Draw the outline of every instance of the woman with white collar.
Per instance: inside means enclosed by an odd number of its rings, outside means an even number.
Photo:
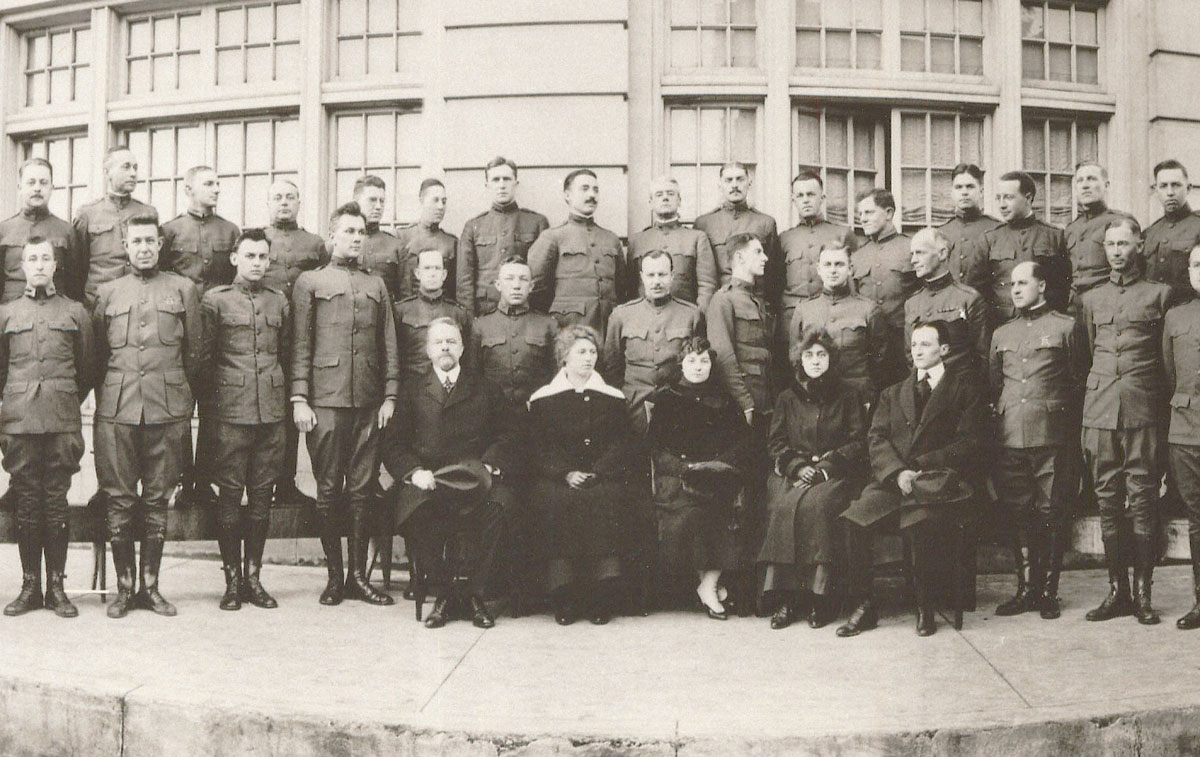
[[[534,445],[532,465],[535,476],[531,494],[536,544],[541,544],[548,561],[548,582],[557,623],[570,625],[583,612],[595,624],[605,624],[611,618],[619,576],[629,459],[633,438],[622,392],[605,383],[595,368],[600,340],[598,334],[589,327],[577,325],[564,328],[556,339],[556,357],[561,369],[551,382],[533,393],[529,402],[531,439]]]

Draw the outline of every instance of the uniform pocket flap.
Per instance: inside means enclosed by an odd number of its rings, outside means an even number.
[[[270,374],[271,385],[274,387],[279,387],[284,386],[285,380],[281,369],[275,369]]]
[[[313,295],[316,298],[322,300],[332,300],[336,297],[343,294],[343,291],[334,289],[326,289],[322,290],[314,290]]]
[[[272,327],[281,327],[283,323],[283,317],[281,313],[272,313],[266,315],[265,319],[267,324]]]
[[[251,323],[251,314],[246,312],[224,312],[221,316],[222,324],[230,326],[249,326]]]
[[[1093,323],[1102,324],[1111,324],[1114,320],[1114,313],[1107,311],[1103,312],[1097,312],[1093,313],[1092,318]]]
[[[365,290],[364,294],[370,299],[377,302],[382,301],[383,295],[382,289],[374,288]]]
[[[164,373],[166,385],[181,385],[186,383],[187,381],[186,373],[181,370],[169,370]]]
[[[676,328],[666,330],[666,339],[688,339],[691,335],[691,330],[684,328]]]
[[[582,315],[586,314],[586,307],[585,303],[579,302],[555,302],[550,312],[559,313],[572,313]]]
[[[340,360],[339,356],[320,356],[313,359],[313,366],[321,368],[326,368],[335,367],[339,365]]]
[[[1093,389],[1098,388],[1100,384],[1100,380],[1099,376],[1093,375],[1089,375],[1087,378],[1087,389]]]
[[[483,347],[493,347],[504,344],[506,341],[505,335],[501,334],[488,334],[486,335],[482,335],[480,340]]]
[[[19,333],[31,330],[33,327],[32,321],[11,321],[6,324],[4,333]]]
[[[110,232],[115,228],[115,223],[111,222],[93,222],[88,225],[88,232],[91,234],[102,234]]]
[[[106,308],[104,313],[106,317],[114,317],[128,314],[130,312],[132,305],[131,303],[111,303]]]
[[[10,381],[5,384],[5,393],[9,392],[20,393],[25,391],[28,387],[28,381]]]
[[[524,341],[528,344],[539,346],[545,346],[548,342],[549,336],[544,333],[527,333],[524,338]]]
[[[1184,394],[1175,394],[1171,397],[1170,404],[1172,407],[1183,408],[1189,407],[1190,405],[1191,396]]]
[[[67,320],[63,321],[53,322],[49,323],[49,328],[54,330],[66,332],[75,332],[79,331],[79,326],[74,321]]]
[[[490,246],[495,245],[497,241],[497,237],[493,235],[481,235],[475,238],[475,244],[478,246]]]
[[[641,325],[625,325],[622,329],[622,335],[627,338],[637,339],[641,339],[645,340],[649,338],[649,327]]]
[[[762,315],[757,307],[752,303],[734,300],[733,305],[733,314],[736,319],[757,321],[762,319]]]
[[[159,300],[156,305],[157,309],[161,312],[178,313],[182,313],[184,310],[182,299],[174,297]]]
[[[742,372],[749,375],[759,376],[763,374],[763,366],[757,363],[744,363],[740,365]]]
[[[232,386],[242,386],[245,382],[244,375],[239,372],[227,372],[221,374],[219,377],[219,383],[223,385]]]

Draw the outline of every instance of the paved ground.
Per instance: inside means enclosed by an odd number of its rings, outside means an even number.
[[[1200,633],[1179,633],[1172,622],[1190,606],[1190,577],[1185,567],[1160,569],[1155,596],[1165,621],[1158,627],[1140,627],[1131,618],[1096,624],[1082,618],[1106,588],[1098,571],[1078,571],[1063,576],[1064,618],[1051,622],[1033,616],[1000,619],[989,612],[1009,589],[1007,577],[983,577],[980,582],[980,608],[957,633],[945,621],[932,639],[916,638],[910,616],[893,606],[879,629],[847,641],[803,625],[772,632],[764,619],[710,620],[698,613],[674,612],[615,619],[608,627],[557,627],[551,617],[500,618],[496,628],[483,632],[462,621],[432,632],[414,621],[411,602],[380,609],[352,601],[333,609],[316,604],[325,572],[315,568],[267,566],[263,581],[281,602],[280,609],[221,612],[216,605],[222,585],[218,562],[168,557],[161,576],[164,594],[179,606],[180,616],[169,620],[140,610],[121,621],[108,620],[98,597],[80,598],[81,617],[64,621],[45,611],[0,620],[0,754],[539,754],[830,754],[1107,752],[1137,754],[1189,753],[1200,730]],[[0,600],[16,593],[19,573],[15,546],[0,547]],[[91,558],[87,550],[71,550],[68,585],[82,586]]]

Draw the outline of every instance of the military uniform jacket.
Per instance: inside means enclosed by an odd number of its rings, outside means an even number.
[[[1172,308],[1167,314],[1164,327],[1162,354],[1168,390],[1172,392],[1168,441],[1173,444],[1200,445],[1200,299],[1194,299],[1186,303]]]
[[[200,305],[194,284],[183,276],[155,269],[147,272],[136,271],[100,286],[92,316],[98,354],[97,365],[104,366],[97,392],[96,419],[130,425],[167,423],[191,418],[193,406],[192,386],[199,386],[199,373],[203,361]]]
[[[708,338],[717,357],[716,365],[729,391],[737,401],[742,410],[755,409],[759,415],[770,413],[773,406],[770,373],[772,358],[771,348],[774,331],[773,318],[761,295],[757,294],[749,283],[738,280],[732,280],[714,294],[706,314]]]
[[[470,341],[471,319],[464,307],[442,296],[430,297],[422,293],[404,298],[394,304],[394,314],[403,380],[417,379],[431,367],[426,348],[426,338],[429,324],[436,318],[449,317],[457,323],[461,332],[464,348]]]
[[[10,302],[23,296],[26,283],[21,264],[23,248],[28,239],[33,236],[42,236],[53,246],[57,267],[54,279],[55,289],[63,296],[69,292],[68,281],[72,280],[71,272],[78,262],[72,254],[72,226],[43,208],[38,211],[23,210],[19,213],[0,223],[0,253],[3,257],[4,286],[0,302]]]
[[[640,260],[647,253],[654,250],[663,250],[670,254],[673,264],[671,296],[697,305],[703,310],[718,286],[718,275],[715,257],[707,235],[702,231],[684,226],[676,219],[666,222],[656,223],[631,236],[629,242],[628,279],[623,296],[627,300],[644,295],[640,279]]]
[[[1145,279],[1168,284],[1172,289],[1172,302],[1179,303],[1191,299],[1194,295],[1188,276],[1187,268],[1191,249],[1200,243],[1200,217],[1185,203],[1180,209],[1157,220],[1144,231],[1143,256],[1146,267]]]
[[[888,324],[895,329],[902,329],[904,325],[904,303],[919,286],[911,265],[910,240],[889,224],[874,238],[870,238],[851,256],[855,286],[858,293],[874,302],[881,310]]]
[[[992,335],[989,363],[989,378],[1003,446],[1008,448],[1023,449],[1070,444],[1078,439],[1078,411],[1088,358],[1085,345],[1079,343],[1079,333],[1074,319],[1043,305],[1030,312],[1023,312]]]
[[[201,303],[205,362],[203,386],[206,394],[215,400],[213,418],[226,423],[248,425],[274,423],[288,420],[290,413],[283,367],[288,359],[291,334],[290,307],[284,295],[278,290],[237,278],[233,284],[215,287],[206,293]]]
[[[729,237],[742,233],[752,234],[759,239],[768,258],[765,274],[759,284],[759,289],[766,294],[769,302],[778,304],[783,285],[782,257],[775,219],[743,203],[737,206],[727,202],[720,207],[696,218],[693,227],[707,234],[714,253],[720,286],[727,284],[731,278],[731,266],[726,244]]]
[[[1106,281],[1110,270],[1103,244],[1106,226],[1114,221],[1133,217],[1129,214],[1111,209],[1102,201],[1086,207],[1081,207],[1077,216],[1065,229],[1065,238],[1072,265],[1073,293],[1076,297]]]
[[[367,233],[359,266],[361,271],[378,276],[385,284],[389,294],[393,301],[400,299],[401,283],[401,261],[400,242],[395,236],[379,228],[378,224],[367,223]]]
[[[614,386],[619,386],[631,406],[638,404],[656,389],[670,384],[678,375],[680,354],[684,341],[693,336],[704,336],[704,317],[698,307],[688,302],[668,296],[662,304],[655,304],[643,297],[617,307],[610,318],[604,344],[604,367]]]
[[[825,290],[799,303],[794,312],[788,334],[789,345],[796,343],[807,328],[824,328],[832,338],[838,350],[837,358],[838,372],[842,380],[865,394],[872,394],[881,389],[889,347],[888,340],[888,329],[878,306],[866,297],[852,293],[847,284],[841,292]]]
[[[782,295],[785,311],[784,315],[790,317],[790,310],[796,307],[799,302],[821,292],[823,285],[818,274],[819,253],[822,249],[843,247],[852,253],[857,249],[857,240],[852,229],[826,221],[824,217],[818,215],[811,219],[804,219],[796,226],[780,235],[780,244],[784,263],[785,283]]]
[[[384,399],[398,397],[400,372],[396,332],[391,299],[381,279],[360,269],[356,260],[335,258],[327,266],[300,274],[293,291],[292,306],[293,325],[290,397],[304,397],[310,405],[324,407],[361,408],[379,405]]]
[[[80,208],[72,222],[74,256],[78,262],[70,267],[75,280],[69,281],[68,296],[93,304],[100,284],[120,278],[128,272],[128,257],[123,245],[124,234],[123,221],[134,216],[147,214],[159,217],[155,208],[128,197],[107,195]],[[97,334],[99,340],[103,335]]]
[[[262,283],[266,286],[282,292],[289,301],[294,284],[300,273],[316,268],[329,262],[329,256],[322,238],[301,228],[294,222],[281,222],[264,229],[270,246],[271,262]]]
[[[527,306],[513,307],[501,302],[496,310],[473,320],[472,341],[478,365],[484,377],[499,386],[513,406],[524,407],[533,392],[550,381],[556,373],[555,344],[558,326],[553,317],[531,310]]]
[[[437,225],[430,227],[420,223],[398,230],[396,235],[399,246],[400,266],[399,299],[418,294],[419,288],[415,275],[419,253],[428,250],[436,250],[441,253],[445,269],[447,273],[443,289],[445,298],[449,300],[456,300],[457,238],[446,232]]]
[[[466,222],[458,243],[456,289],[458,299],[473,316],[486,312],[500,300],[495,284],[500,263],[509,256],[527,259],[530,248],[541,233],[549,228],[548,220],[541,213],[519,208],[515,202],[503,207],[494,207]]]
[[[1127,429],[1148,427],[1157,424],[1157,404],[1162,394],[1164,383],[1159,360],[1163,324],[1168,307],[1170,288],[1163,284],[1145,281],[1135,274],[1114,271],[1107,282],[1085,293],[1081,299],[1083,323],[1087,336],[1091,362],[1083,408],[1083,427],[1102,429]]]
[[[936,280],[924,282],[924,286],[905,302],[905,345],[910,343],[913,329],[918,322],[945,321],[950,329],[950,350],[945,360],[948,369],[963,367],[982,369],[987,359],[990,333],[987,322],[987,308],[982,296],[974,289],[953,279],[949,273]],[[911,365],[911,349],[906,354]]]
[[[950,241],[950,251],[949,264],[951,273],[955,279],[977,290],[986,284],[986,256],[981,246],[982,234],[1003,225],[1001,221],[977,210],[970,214],[958,214],[937,228]]]
[[[232,283],[236,271],[229,258],[240,232],[237,226],[213,213],[202,216],[189,211],[162,225],[163,245],[160,255],[160,268],[190,278],[197,285],[198,295],[202,297],[210,287]]]
[[[982,252],[985,256],[986,276],[981,276],[979,290],[991,308],[992,323],[1002,323],[1012,318],[1015,311],[1010,295],[1012,270],[1018,264],[1039,258],[1058,259],[1063,266],[1068,262],[1065,237],[1062,230],[1041,221],[1032,215],[1003,225],[984,233],[980,243]],[[1050,296],[1048,283],[1048,299],[1052,300],[1052,306],[1056,304]]]
[[[0,387],[4,401],[0,405],[0,434],[33,434],[78,432],[81,428],[80,404],[91,390],[92,374],[95,358],[91,323],[82,304],[55,293],[51,286],[48,291],[40,290],[0,306]]]
[[[624,259],[620,239],[612,232],[599,226],[591,219],[572,217],[567,222],[543,233],[529,250],[529,262],[533,277],[533,290],[530,300],[533,306],[557,315],[574,316],[603,333],[609,312],[618,302],[617,283],[624,278]]]

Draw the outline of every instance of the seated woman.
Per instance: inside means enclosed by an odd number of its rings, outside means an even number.
[[[561,369],[550,383],[534,392],[529,401],[529,433],[533,446],[531,463],[534,479],[530,496],[535,543],[541,544],[549,559],[548,582],[557,623],[571,625],[583,609],[594,624],[606,624],[613,613],[623,540],[623,515],[627,506],[628,457],[633,445],[632,431],[622,392],[606,384],[595,369],[600,338],[592,328],[578,325],[565,327],[556,338],[556,357]]]
[[[865,485],[869,467],[866,462],[867,413],[864,399],[856,389],[840,381],[834,368],[836,349],[829,334],[821,329],[806,331],[788,353],[796,372],[793,379],[777,398],[767,447],[775,465],[768,481],[768,525],[758,560],[766,564],[763,592],[775,592],[778,608],[770,620],[772,629],[787,628],[805,604],[809,605],[808,623],[816,629],[835,619],[839,605],[831,596],[832,571],[842,542],[838,518]]]
[[[730,529],[736,497],[741,486],[741,470],[747,450],[748,429],[741,409],[711,372],[715,356],[707,339],[696,337],[683,342],[680,355],[681,379],[651,395],[652,410],[648,434],[654,469],[654,497],[661,564],[670,576],[694,570],[700,578],[696,593],[712,618],[722,620],[728,618],[717,592],[721,571],[738,568],[736,534]]]

